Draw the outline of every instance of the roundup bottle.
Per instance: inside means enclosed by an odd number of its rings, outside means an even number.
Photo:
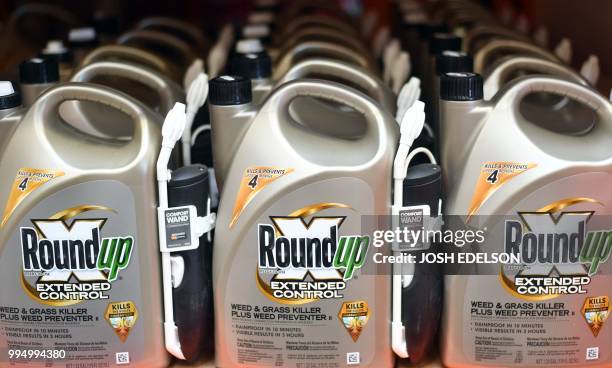
[[[441,350],[443,363],[449,367],[608,367],[612,365],[610,315],[610,298],[612,294],[610,225],[611,203],[609,188],[612,183],[612,155],[610,151],[612,124],[612,107],[609,101],[591,88],[555,77],[529,76],[513,80],[489,102],[483,102],[482,80],[476,75],[456,73],[443,75],[441,85],[442,165],[447,168],[446,183],[447,192],[446,211],[460,225],[485,231],[485,242],[473,245],[473,249],[486,255],[503,254],[509,257],[507,262],[474,265],[468,273],[446,276]],[[581,103],[593,110],[597,119],[586,121],[574,120],[575,129],[570,131],[541,119],[528,119],[520,110],[521,102],[534,93],[548,93],[564,96]]]
[[[0,297],[0,347],[4,352],[1,365],[26,363],[28,367],[91,365],[110,366],[125,364],[135,367],[166,367],[168,363],[163,341],[160,273],[158,262],[155,203],[156,199],[155,160],[160,144],[160,117],[130,97],[105,87],[85,84],[64,84],[50,89],[33,104],[18,125],[2,154],[0,169],[4,174],[0,182],[2,221],[0,225],[0,278],[3,282]],[[122,111],[132,119],[134,134],[131,140],[123,142],[101,140],[69,128],[58,116],[60,103],[74,99],[104,104]],[[39,350],[26,360],[18,351]]]
[[[371,238],[362,227],[362,216],[388,214],[390,206],[392,161],[399,136],[396,120],[364,95],[336,83],[310,80],[286,83],[272,93],[247,127],[229,167],[222,193],[216,226],[215,241],[217,245],[213,258],[213,287],[215,295],[216,367],[301,367],[315,362],[322,366],[341,366],[356,364],[365,367],[393,367],[393,357],[390,342],[390,268],[373,263]],[[289,113],[290,105],[297,97],[313,95],[345,104],[364,114],[367,129],[361,137],[349,140],[323,134],[294,122]],[[251,91],[247,82],[225,79],[223,84],[211,81],[210,97],[223,95],[229,97],[239,90]],[[226,123],[231,124],[241,114],[235,106],[227,105]],[[216,111],[225,108],[217,103]]]

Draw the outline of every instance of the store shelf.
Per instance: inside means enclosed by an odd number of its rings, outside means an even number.
[[[409,368],[407,367],[414,368],[444,368],[440,362],[436,357],[431,359],[427,361],[417,365],[410,364],[406,361],[398,361],[397,368]],[[176,367],[189,368],[214,368],[214,361],[204,361],[199,363],[193,364],[187,364],[179,362],[175,362],[171,367],[178,368]]]

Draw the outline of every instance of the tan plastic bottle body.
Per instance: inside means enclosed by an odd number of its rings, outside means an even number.
[[[2,157],[2,153],[9,141],[22,116],[25,111],[22,106],[9,109],[0,110],[0,157]]]
[[[138,282],[134,281],[129,294],[121,296],[127,300],[140,300],[136,305],[139,316],[130,333],[127,344],[142,335],[142,345],[146,351],[133,352],[131,366],[142,368],[164,368],[170,363],[164,347],[162,323],[161,278],[157,232],[155,164],[158,151],[161,143],[160,118],[131,98],[101,86],[86,84],[65,84],[49,90],[30,109],[19,123],[0,158],[0,167],[5,174],[0,182],[0,207],[5,210],[18,170],[26,168],[53,170],[64,173],[30,192],[12,212],[6,223],[0,230],[0,255],[7,256],[8,246],[18,246],[8,241],[20,222],[29,221],[26,216],[41,203],[50,198],[56,198],[80,185],[96,185],[102,181],[130,191],[133,202],[134,219],[136,233],[132,234],[135,240],[138,263],[128,265],[139,270]],[[57,117],[57,109],[60,102],[74,98],[108,104],[123,109],[135,119],[138,142],[121,143],[98,140],[66,128]],[[101,312],[94,327],[83,326],[78,329],[87,338],[93,338],[112,329]],[[8,296],[0,297],[0,304],[17,303],[22,299],[31,303],[25,293],[17,293],[6,300]],[[95,204],[100,192],[86,194],[91,202],[83,205]],[[97,304],[97,309],[110,303],[123,301],[113,298],[111,288],[111,299]],[[120,340],[112,331],[113,341],[108,342],[114,344]],[[114,193],[104,193],[105,197],[112,197]],[[115,359],[114,351],[108,361]],[[24,154],[24,145],[28,151]]]
[[[392,117],[382,113],[371,100],[364,97],[362,101],[367,100],[365,112],[369,119],[384,119],[384,128],[379,127],[380,136],[368,129],[370,136],[356,143],[329,136],[320,139],[332,145],[320,146],[320,141],[305,133],[306,129],[286,120],[289,116],[284,113],[277,115],[274,111],[279,108],[287,112],[287,99],[303,94],[300,87],[317,89],[319,84],[333,85],[320,91],[320,96],[329,98],[336,93],[337,101],[343,101],[347,92],[339,84],[305,80],[286,84],[272,94],[250,124],[230,165],[222,192],[218,215],[213,266],[213,288],[215,292],[216,366],[225,368],[265,366],[257,363],[238,363],[234,351],[236,344],[230,328],[232,321],[228,309],[235,298],[251,298],[249,303],[265,303],[268,299],[251,283],[256,275],[256,259],[243,259],[245,255],[257,247],[257,243],[246,239],[261,220],[277,214],[278,206],[288,209],[314,203],[336,201],[353,207],[358,212],[371,196],[372,200],[371,214],[383,215],[389,213],[391,190],[390,180],[394,149],[399,136],[397,125]],[[390,270],[378,269],[379,274],[369,268],[369,272],[360,272],[358,280],[351,280],[355,285],[362,281],[362,294],[375,316],[371,316],[358,343],[368,345],[372,352],[364,366],[375,367],[393,367],[394,360],[390,345],[391,291]],[[250,167],[270,167],[292,169],[289,173],[275,180],[257,192],[256,196],[247,202],[239,217],[235,216],[234,208],[245,170]],[[327,322],[333,329],[329,336],[338,336],[350,340],[338,320]],[[340,355],[356,349],[356,343],[342,342],[338,348]],[[355,185],[352,191],[338,184],[346,180]],[[325,326],[317,329],[317,337],[327,336]],[[337,319],[338,309],[333,307],[332,317]],[[295,361],[286,361],[283,366],[294,366]],[[377,267],[369,258],[370,267]],[[311,147],[309,154],[302,150]],[[236,283],[240,283],[238,289],[232,287]],[[323,189],[327,184],[335,187]],[[317,303],[314,307],[324,305]]]
[[[442,170],[443,186],[448,193],[459,180],[462,174],[465,163],[466,155],[469,153],[480,130],[485,121],[488,110],[487,104],[482,101],[465,102],[447,101],[441,100],[439,109],[440,113],[440,154],[441,166],[445,169]]]
[[[29,84],[23,84],[23,82],[20,86],[23,106],[27,108],[32,105],[37,98],[48,89],[57,83],[51,83]]]
[[[560,78],[533,76],[512,81],[493,101],[455,102],[441,101],[443,132],[449,133],[443,141],[442,165],[446,168],[446,214],[465,217],[473,206],[477,185],[482,181],[481,170],[486,162],[505,162],[534,165],[506,182],[485,198],[475,214],[478,228],[494,229],[496,225],[521,211],[538,211],[548,205],[569,198],[584,197],[602,201],[609,201],[607,189],[612,181],[612,156],[606,148],[610,145],[609,133],[612,128],[612,108],[607,100],[591,89]],[[498,272],[479,271],[472,275],[446,275],[441,341],[441,356],[444,365],[450,368],[483,367],[542,367],[535,360],[541,351],[536,339],[542,338],[541,333],[523,334],[476,331],[472,322],[476,320],[483,324],[500,319],[496,317],[471,318],[470,303],[474,300],[497,303],[544,303],[548,301],[523,299],[508,292],[501,282]],[[611,267],[608,263],[591,279],[587,294],[565,294],[554,298],[552,303],[563,303],[566,309],[575,312],[568,317],[553,317],[553,321],[526,317],[519,322],[541,323],[546,332],[544,338],[576,341],[575,345],[554,347],[560,351],[572,350],[572,362],[549,363],[556,367],[609,367],[611,354],[602,354],[599,360],[585,360],[585,353],[589,347],[598,346],[612,334],[594,336],[580,311],[587,296],[608,295],[612,292],[610,272]],[[599,124],[591,131],[580,136],[565,135],[545,130],[522,118],[517,113],[519,101],[533,91],[552,93],[570,96],[587,104],[597,111]],[[490,336],[514,339],[518,347],[507,345],[500,347],[505,352],[513,352],[510,359],[501,355],[494,359],[489,357],[477,359],[475,336]],[[611,216],[609,204],[578,203],[570,205],[565,211],[594,211],[596,216]],[[525,343],[526,336],[534,339],[533,346]],[[555,359],[562,357],[560,353],[546,358]]]
[[[253,108],[253,105],[251,103],[235,106],[223,106],[209,105],[209,110],[211,125],[211,135],[213,154],[213,166],[215,170],[215,176],[220,193],[221,193],[229,167],[246,131],[247,131],[256,112]]]

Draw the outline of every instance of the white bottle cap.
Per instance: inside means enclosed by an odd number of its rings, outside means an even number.
[[[242,32],[244,37],[249,38],[259,38],[266,37],[270,35],[270,29],[268,26],[264,25],[247,25],[243,27]]]
[[[10,81],[0,81],[0,96],[7,96],[12,94],[16,92],[15,91],[13,85]]]
[[[49,40],[45,48],[42,52],[44,54],[58,54],[67,52],[67,49],[61,40]]]
[[[236,45],[236,52],[241,54],[256,53],[263,52],[264,48],[260,40],[255,38],[253,39],[243,39],[238,41]]]
[[[75,28],[70,30],[68,38],[70,42],[79,42],[90,41],[95,40],[96,36],[96,32],[94,28],[90,27],[85,27],[81,28]]]

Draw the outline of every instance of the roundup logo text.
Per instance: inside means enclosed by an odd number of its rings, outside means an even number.
[[[271,217],[274,225],[262,224],[258,225],[258,261],[259,275],[273,275],[268,283],[271,293],[275,298],[290,299],[319,299],[342,298],[341,290],[346,289],[346,284],[365,263],[370,240],[368,236],[353,235],[349,236],[338,236],[339,229],[345,217],[314,217],[308,224],[301,217]]]
[[[612,251],[612,230],[604,231],[586,231],[586,224],[593,212],[563,212],[556,219],[551,213],[520,213],[522,221],[507,221],[505,227],[505,251],[509,254],[517,255],[521,257],[522,264],[526,266],[514,279],[517,292],[522,295],[538,295],[583,294],[587,292],[585,288],[590,282],[592,277],[599,272],[600,266],[608,260]]]
[[[120,271],[126,268],[129,264],[135,240],[131,236],[101,238],[101,229],[106,219],[75,219],[69,227],[63,220],[31,220],[35,228],[25,227],[20,228],[20,235],[24,276],[37,276],[35,288],[39,298],[43,300],[73,300],[108,299],[106,291],[110,290],[112,282],[117,279]]]

